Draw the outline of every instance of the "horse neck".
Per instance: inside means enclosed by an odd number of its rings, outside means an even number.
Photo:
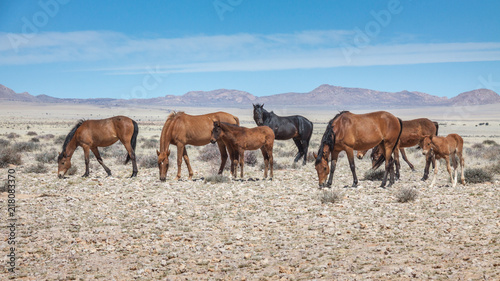
[[[231,126],[221,123],[220,126],[222,130],[220,137],[224,139],[227,139],[232,141],[236,140],[236,134],[234,131],[234,130],[239,128],[237,127],[232,128]]]
[[[78,145],[76,140],[77,138],[76,133],[67,145],[64,151],[63,151],[66,156],[66,157],[71,158]]]
[[[162,152],[167,151],[171,141],[171,137],[172,131],[171,133],[172,123],[173,123],[171,119],[169,119],[165,122],[160,138],[160,152]]]

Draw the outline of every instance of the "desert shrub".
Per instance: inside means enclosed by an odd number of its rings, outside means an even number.
[[[470,168],[465,170],[464,174],[465,180],[468,183],[477,183],[492,182],[493,178],[492,173],[482,168]]]
[[[493,174],[500,174],[500,159],[499,161],[491,166],[490,166],[488,170]]]
[[[481,143],[476,143],[472,145],[471,148],[476,149],[483,149],[484,147],[485,146]]]
[[[210,145],[205,145],[201,150],[197,158],[199,160],[205,162],[215,161],[220,159],[220,154],[219,150],[218,145],[214,144],[208,144]]]
[[[329,203],[338,203],[341,201],[342,197],[342,196],[339,191],[335,190],[323,190],[321,195],[320,196],[320,200],[322,204]]]
[[[378,181],[382,180],[385,172],[385,170],[381,169],[375,170],[371,169],[366,172],[365,171],[364,178],[366,180],[374,181]]]
[[[55,150],[51,150],[48,152],[43,152],[35,155],[35,158],[38,162],[43,163],[56,163],[57,161],[58,154]]]
[[[111,157],[118,158],[118,160],[123,160],[124,162],[127,156],[127,152],[125,148],[121,143],[122,142],[118,142],[108,147],[101,147],[99,148],[99,152],[101,156],[106,158]]]
[[[67,174],[68,175],[75,175],[78,170],[79,169],[75,166],[73,165],[68,169]]]
[[[253,167],[254,166],[257,164],[257,153],[254,151],[246,151],[244,157],[244,162],[245,164]]]
[[[13,145],[13,149],[18,152],[31,152],[35,150],[39,149],[40,145],[38,143],[30,142],[18,142]]]
[[[9,180],[5,180],[1,186],[0,184],[0,192],[7,192],[8,190],[8,184],[9,186],[8,181]]]
[[[296,148],[294,147],[293,149],[287,148],[289,149],[278,149],[273,152],[273,154],[277,155],[279,157],[294,157],[297,153],[298,152]]]
[[[150,154],[146,155],[140,155],[138,158],[138,163],[140,167],[149,168],[153,168],[158,167],[158,158],[156,154]]]
[[[482,142],[483,145],[487,145],[498,146],[498,144],[493,140],[486,140]]]
[[[53,139],[55,136],[52,134],[47,134],[39,137],[46,140],[50,139]]]
[[[147,139],[143,141],[141,147],[146,149],[149,148],[155,148],[159,147],[158,143],[160,142],[156,139]]]
[[[48,172],[48,168],[42,163],[37,163],[37,164],[26,167],[24,170],[27,173],[36,173],[40,174],[42,173],[46,173]]]
[[[228,182],[230,181],[229,177],[223,176],[224,175],[220,175],[216,174],[218,175],[212,175],[205,178],[204,181],[206,184],[207,182],[214,183],[223,183]]]
[[[16,165],[20,165],[22,163],[21,158],[21,154],[17,151],[14,149],[10,147],[3,147],[5,148],[0,148],[0,168],[4,168],[6,167],[10,164]]]
[[[7,136],[7,138],[12,139],[18,138],[21,137],[17,134],[12,132],[13,133],[9,133]]]
[[[32,137],[30,141],[36,143],[40,142],[39,138],[35,137],[33,139]]]
[[[273,170],[283,170],[289,168],[289,166],[276,161],[276,159],[274,159],[273,164]],[[261,170],[264,170],[265,166],[265,164],[263,161],[259,166]]]
[[[38,134],[37,133],[33,131],[30,131],[26,134],[29,136],[37,136]]]
[[[66,138],[66,135],[60,135],[55,138],[54,139],[54,143],[62,146]]]
[[[0,139],[0,147],[6,147],[10,145],[10,141],[4,139]]]
[[[401,187],[396,194],[396,196],[397,202],[404,203],[408,202],[413,201],[418,197],[418,193],[416,189],[417,188],[411,187]]]

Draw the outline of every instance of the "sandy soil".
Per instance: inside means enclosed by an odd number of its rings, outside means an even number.
[[[130,180],[131,166],[121,164],[122,158],[113,156],[102,157],[114,174],[108,178],[95,159],[91,159],[91,176],[81,179],[84,169],[82,150],[75,152],[72,164],[78,167],[77,173],[62,180],[56,178],[57,164],[47,164],[48,172],[40,174],[23,172],[28,167],[36,163],[35,155],[53,149],[59,151],[62,144],[53,141],[60,135],[65,135],[79,118],[101,118],[122,113],[139,121],[140,135],[137,154],[144,158],[155,154],[155,148],[141,146],[149,139],[158,139],[169,109],[103,109],[86,106],[70,108],[24,105],[17,108],[11,105],[2,109],[0,138],[7,139],[4,135],[13,132],[21,135],[15,142],[28,141],[27,131],[35,131],[38,135],[55,134],[55,139],[40,139],[41,149],[32,153],[23,153],[23,164],[9,167],[15,170],[16,186],[15,273],[9,273],[8,255],[10,251],[8,228],[0,230],[0,279],[15,278],[22,280],[153,280],[206,280],[407,280],[411,279],[500,280],[500,202],[498,174],[491,183],[450,186],[445,168],[440,170],[436,188],[428,188],[429,182],[421,182],[424,158],[414,149],[407,153],[419,172],[413,172],[403,163],[401,180],[387,190],[379,188],[380,181],[362,180],[370,165],[368,160],[356,160],[360,188],[343,188],[353,182],[345,156],[339,160],[332,191],[342,199],[336,203],[321,203],[327,191],[318,189],[316,172],[312,163],[305,166],[291,165],[295,149],[292,141],[276,141],[275,160],[284,168],[276,170],[273,181],[262,179],[262,156],[258,154],[256,167],[245,166],[245,179],[218,183],[205,180],[218,170],[218,160],[206,162],[197,159],[203,148],[189,147],[188,151],[195,174],[194,181],[187,181],[187,170],[183,164],[182,181],[172,181],[177,167],[171,164],[165,184],[159,181],[157,168],[139,167],[139,176]],[[459,112],[455,109],[429,110],[426,116],[440,122],[440,134],[457,133],[462,134],[468,148],[485,140],[500,142],[500,114],[493,114],[494,107],[488,106],[451,115],[443,112]],[[337,111],[296,110],[316,123],[311,149],[316,151],[326,123]],[[397,203],[398,191],[413,186],[418,192],[417,200],[405,203]],[[466,167],[486,168],[495,163],[466,154]],[[253,126],[249,108],[225,110],[241,117],[242,125]],[[9,222],[7,192],[0,194],[0,221]],[[421,110],[397,110],[395,114],[405,119],[415,118]],[[186,112],[194,114],[219,110],[184,108]],[[9,170],[5,168],[0,170],[2,180],[7,178]],[[283,109],[274,111],[279,114],[296,114]],[[125,153],[124,147],[116,146],[116,154]]]

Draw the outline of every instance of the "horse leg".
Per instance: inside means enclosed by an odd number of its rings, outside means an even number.
[[[179,180],[181,176],[181,169],[182,161],[183,157],[184,145],[179,143],[177,146],[177,161],[178,171],[176,176],[174,180]]]
[[[227,161],[228,155],[227,150],[226,150],[226,146],[223,141],[220,140],[217,142],[221,156],[221,163],[220,168],[218,172],[219,175],[222,175],[224,169]],[[230,148],[228,147],[227,147],[228,150]]]
[[[432,188],[434,185],[437,177],[439,165],[439,161],[437,161],[435,162],[434,173],[433,178],[429,187]]]
[[[241,149],[239,151],[239,156],[240,172],[240,177],[243,178],[243,174],[244,160],[244,151],[245,150]]]
[[[84,151],[85,164],[86,168],[84,175],[81,176],[83,177],[88,177],[89,175],[89,164],[90,160],[89,155],[89,147],[87,146],[82,146],[82,147]]]
[[[306,165],[307,161],[308,150],[309,142],[308,140],[302,140],[303,157],[303,165]]]
[[[453,175],[450,163],[450,156],[453,157],[453,154],[449,155],[444,157],[446,162],[447,168],[447,170],[449,174],[451,183],[452,183],[452,187],[455,187],[454,178],[453,180]],[[452,160],[453,162],[453,159]]]
[[[399,154],[400,150],[396,148],[394,151],[394,156],[393,160],[395,164],[396,170],[395,177],[396,175],[396,180],[399,180],[400,178],[400,167]],[[393,167],[393,165],[391,165],[391,170]]]
[[[131,142],[122,142],[122,143],[125,147],[128,153],[131,160],[132,160],[133,172],[131,176],[131,177],[135,177],[137,175],[138,171],[137,165],[135,152],[130,143]]]
[[[401,147],[400,152],[403,159],[408,165],[413,172],[415,171],[414,165],[409,161],[406,155],[405,149]]]
[[[354,159],[354,153],[353,149],[349,148],[345,149],[349,164],[352,174],[353,178],[353,182],[352,187],[357,187],[358,183],[358,179],[356,173]]]
[[[264,160],[264,178],[267,178],[268,169],[269,161],[269,155],[267,154],[265,146],[263,146],[262,145],[261,150]]]
[[[111,172],[109,168],[104,164],[97,147],[93,147],[95,148],[91,148],[91,150],[95,156],[97,160],[105,170],[108,176],[111,176]]]
[[[462,153],[462,151],[458,151],[457,153],[459,158],[461,170],[461,182],[464,186],[465,185],[464,168],[464,159]]]
[[[267,153],[269,161],[270,169],[270,178],[272,181],[273,175],[273,143],[271,143],[267,148]]]
[[[295,144],[298,149],[298,154],[297,152],[296,156],[294,160],[294,163],[298,162],[298,161],[302,156],[304,153],[302,148],[302,144],[299,138],[293,138],[293,140]]]
[[[336,167],[336,165],[340,151],[332,151],[331,154],[331,166],[329,176],[326,187],[332,188],[331,187],[333,179],[333,175]]]
[[[425,158],[426,158],[425,166],[424,170],[424,174],[421,180],[424,181],[428,179],[430,165],[432,161],[432,167],[435,168],[435,159],[431,152],[427,154]]]
[[[186,148],[184,145],[183,152],[183,158],[186,164],[188,169],[189,175],[188,179],[191,180],[193,175],[194,174],[191,166],[190,163]]]

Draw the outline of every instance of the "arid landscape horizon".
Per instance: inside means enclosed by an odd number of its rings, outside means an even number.
[[[222,110],[239,117],[243,127],[254,127],[251,104],[232,108],[208,107],[146,106],[108,107],[88,105],[23,103],[5,101],[0,106],[2,148],[14,149],[21,157],[20,163],[0,168],[2,182],[7,181],[9,173],[15,175],[15,274],[9,273],[10,244],[1,243],[0,278],[16,278],[22,280],[84,280],[91,279],[114,280],[136,279],[141,280],[189,280],[196,279],[231,280],[405,280],[410,279],[495,280],[500,278],[500,212],[498,186],[500,178],[500,104],[450,107],[382,108],[405,120],[425,117],[440,123],[439,134],[459,133],[464,139],[466,169],[485,170],[491,178],[475,183],[466,177],[467,184],[452,188],[445,167],[441,164],[436,186],[429,189],[430,180],[421,182],[425,157],[415,148],[406,149],[409,159],[417,168],[413,173],[402,160],[401,179],[388,189],[379,188],[380,180],[370,180],[370,162],[367,158],[355,161],[360,184],[359,188],[344,188],[353,182],[347,159],[341,155],[331,189],[319,189],[312,158],[305,166],[292,164],[296,149],[292,140],[276,141],[274,150],[275,168],[273,181],[262,179],[262,154],[256,150],[246,165],[244,179],[231,180],[227,168],[223,177],[214,177],[220,161],[212,145],[201,147],[188,146],[187,150],[195,173],[191,182],[187,180],[188,172],[183,162],[181,180],[175,181],[175,157],[171,159],[166,182],[160,182],[155,160],[162,126],[171,111],[181,111],[195,115]],[[55,159],[69,130],[81,119],[100,119],[123,114],[139,123],[137,153],[139,168],[138,177],[130,179],[131,165],[123,165],[125,150],[121,143],[100,150],[104,161],[114,174],[109,178],[92,155],[90,177],[80,178],[84,171],[83,152],[78,148],[72,160],[75,171],[64,179],[58,179]],[[280,107],[265,106],[279,115],[303,115],[315,124],[309,151],[316,152],[327,123],[338,112],[350,108]],[[8,221],[9,192],[1,192],[1,221]],[[406,189],[415,191],[416,197],[402,204],[400,192]],[[5,227],[0,235],[7,242],[10,235]],[[366,113],[374,109],[354,109],[352,113]]]

